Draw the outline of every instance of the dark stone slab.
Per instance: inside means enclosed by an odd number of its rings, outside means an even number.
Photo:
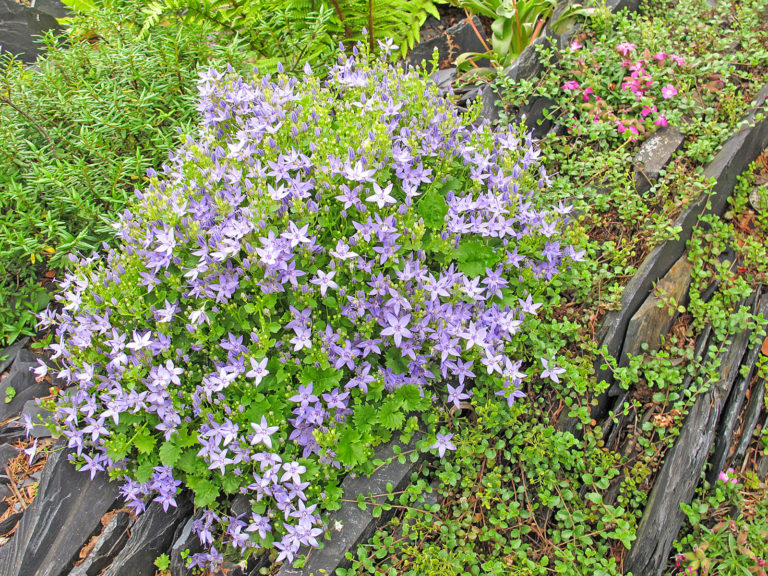
[[[768,474],[768,453],[763,453],[757,460],[756,466],[757,470],[757,474],[758,478],[765,478]],[[763,430],[768,429],[768,415],[767,413],[764,419],[763,418],[762,427]]]
[[[30,6],[39,12],[46,14],[55,18],[64,18],[72,15],[72,13],[67,6],[58,0],[31,0]]]
[[[680,503],[690,503],[708,456],[725,402],[740,368],[749,337],[749,331],[744,331],[735,337],[723,354],[717,381],[712,383],[706,392],[699,394],[684,422],[679,436],[665,458],[664,463],[651,492],[637,533],[637,537],[625,559],[624,572],[647,576],[660,576],[664,570],[674,540],[677,536],[685,518],[680,508]]]
[[[182,556],[182,552],[188,549],[191,555],[199,552],[203,549],[198,538],[193,529],[195,517],[190,517],[185,523],[180,523],[175,532],[173,543],[169,552],[170,562],[169,569],[172,576],[185,576],[189,573],[186,567],[186,561]]]
[[[3,52],[8,52],[17,56],[24,62],[33,63],[45,47],[37,39],[48,30],[61,28],[53,16],[41,12],[12,0],[0,0],[0,39]]]
[[[646,299],[629,322],[624,342],[620,365],[628,365],[628,355],[636,355],[641,353],[642,344],[647,344],[649,351],[658,350],[661,346],[663,336],[667,335],[677,315],[670,315],[667,309],[658,307],[662,299],[652,292]],[[684,254],[656,285],[656,290],[680,304],[685,305],[685,300],[691,280],[692,265]]]
[[[545,115],[547,110],[551,109],[557,104],[554,100],[544,97],[537,97],[530,100],[519,108],[519,117],[525,124],[527,130],[531,132],[534,138],[540,139],[555,127],[552,119],[548,119]]]
[[[25,430],[23,426],[12,423],[4,426],[0,428],[0,443],[13,443],[26,437]]]
[[[68,576],[98,576],[113,560],[125,544],[129,537],[129,529],[133,521],[128,513],[124,511],[120,511],[115,514],[99,536],[93,548],[83,561],[70,572]]]
[[[617,12],[623,9],[625,9],[631,12],[635,11],[639,8],[640,0],[606,0],[606,6],[610,8],[612,11]]]
[[[481,110],[476,122],[478,124],[485,122],[489,122],[493,125],[499,122],[500,118],[500,107],[502,100],[496,91],[491,86],[487,86],[480,92],[481,106]]]
[[[6,534],[12,530],[21,519],[23,516],[23,512],[17,512],[10,515],[2,521],[0,523],[0,534]]]
[[[6,465],[8,465],[9,461],[17,457],[19,453],[18,449],[8,443],[0,445],[0,473],[4,474],[4,469]]]
[[[746,455],[759,419],[760,414],[763,406],[766,387],[765,379],[759,378],[750,394],[749,401],[745,411],[740,439],[733,456],[733,461],[737,466],[742,462]]]
[[[329,516],[330,540],[323,540],[323,548],[313,550],[308,555],[304,568],[296,569],[288,564],[283,564],[276,576],[319,576],[323,574],[334,574],[338,568],[347,568],[351,563],[345,558],[346,552],[353,552],[358,544],[367,540],[375,531],[377,527],[387,519],[386,514],[382,514],[381,518],[374,518],[369,506],[367,510],[361,510],[356,501],[357,495],[379,494],[386,493],[387,484],[391,484],[394,491],[402,490],[410,481],[411,475],[421,465],[421,461],[412,462],[407,457],[405,463],[401,465],[395,457],[390,463],[379,468],[369,477],[346,477],[342,483],[344,498],[353,502],[343,502],[341,508]],[[400,444],[394,440],[375,449],[375,458],[386,460],[394,456],[393,446]],[[414,450],[421,437],[415,433],[409,444],[403,447],[403,452]],[[340,522],[342,526],[341,532],[333,528],[336,522]],[[306,554],[308,550],[302,549],[301,553]]]
[[[68,460],[63,443],[59,443],[51,452],[40,482],[37,497],[27,509],[13,538],[0,549],[0,573],[4,576],[58,576],[66,573],[72,568],[79,552],[88,539],[99,531],[101,517],[118,503],[118,485],[108,482],[107,474],[97,474],[92,481],[88,474],[78,472]]]
[[[457,75],[457,71],[455,67],[452,67],[436,71],[432,76],[433,81],[436,83],[441,90],[447,91],[452,88],[452,84]]]
[[[186,520],[192,509],[192,501],[186,493],[176,498],[178,504],[178,508],[169,508],[167,512],[163,511],[162,505],[154,501],[148,505],[146,511],[141,514],[132,526],[130,536],[125,545],[102,576],[154,576],[155,572],[154,562],[157,557],[167,552],[172,545],[176,528]]]
[[[29,339],[27,336],[14,343],[10,346],[0,351],[0,374],[4,372],[7,368],[11,366],[15,360],[17,355],[24,347],[28,343]]]
[[[714,484],[720,472],[725,469],[733,442],[735,434],[744,403],[746,391],[752,378],[757,358],[760,352],[762,340],[750,350],[744,358],[743,365],[749,367],[745,377],[740,374],[733,385],[726,404],[716,436],[714,450],[710,460],[710,468],[707,474],[707,480],[710,484]],[[764,317],[768,316],[768,297],[764,293],[751,312]]]
[[[22,415],[29,415],[31,422],[35,425],[30,432],[30,435],[35,438],[48,438],[52,436],[51,431],[43,424],[52,418],[52,414],[41,406],[35,399],[30,399],[24,405],[22,411]]]
[[[36,382],[34,373],[30,370],[37,367],[36,356],[21,349],[12,365],[9,374],[0,384],[0,421],[20,415],[27,400],[47,396],[49,385],[46,381]],[[5,402],[10,388],[16,391],[11,402]]]
[[[478,17],[474,16],[471,22],[467,19],[449,28],[441,35],[416,45],[406,58],[406,62],[410,65],[416,65],[425,64],[430,68],[429,64],[432,58],[433,51],[437,48],[439,54],[438,65],[440,69],[452,66],[459,55],[466,53],[487,53],[486,45],[490,47],[490,41],[485,35],[481,21]],[[478,37],[478,31],[483,38]]]
[[[635,170],[634,177],[637,191],[641,193],[648,191],[661,172],[669,163],[674,155],[683,145],[684,137],[680,129],[674,126],[669,126],[658,130],[647,139],[641,146],[633,160]]]

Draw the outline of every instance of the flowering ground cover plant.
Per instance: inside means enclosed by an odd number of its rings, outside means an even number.
[[[202,512],[195,529],[207,551],[190,557],[191,566],[218,565],[226,555],[248,556],[258,549],[271,549],[276,561],[293,560],[301,545],[317,546],[323,530],[320,511],[339,506],[339,481],[346,471],[371,471],[372,446],[417,423],[410,414],[430,407],[437,396],[459,406],[474,396],[513,404],[524,392],[525,376],[535,373],[556,382],[561,371],[554,355],[533,359],[524,347],[525,334],[543,304],[542,291],[561,268],[582,255],[560,242],[557,229],[570,209],[561,204],[550,211],[537,205],[536,192],[548,182],[533,141],[513,128],[497,132],[484,125],[472,128],[423,73],[394,68],[357,52],[350,58],[341,56],[326,81],[305,67],[303,77],[243,77],[211,70],[200,79],[200,130],[177,151],[116,225],[121,244],[102,255],[82,259],[61,284],[60,309],[44,313],[42,324],[56,326],[51,349],[70,388],[59,398],[57,412],[61,428],[82,470],[94,475],[103,469],[124,482],[122,491],[130,507],[140,513],[150,498],[173,507],[183,486],[191,489]],[[431,430],[426,444],[442,455],[455,448],[450,435]],[[247,516],[229,513],[230,500],[240,494],[251,502]]]
[[[654,130],[654,126],[668,126],[666,101],[679,94],[675,84],[678,68],[685,66],[685,59],[675,54],[668,54],[661,51],[652,54],[648,49],[627,41],[616,44],[614,51],[601,51],[574,40],[569,46],[572,79],[565,81],[561,88],[572,95],[567,104],[574,116],[586,110],[592,124],[601,124],[608,130],[614,130],[633,141]],[[671,109],[672,114],[679,118],[679,113]]]

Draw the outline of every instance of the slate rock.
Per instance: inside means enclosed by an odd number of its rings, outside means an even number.
[[[14,422],[15,423],[10,423],[0,428],[0,443],[6,443],[10,444],[26,438],[26,433],[24,427]]]
[[[6,465],[8,465],[9,461],[17,457],[20,452],[17,448],[7,443],[0,445],[0,474],[4,474],[4,469]]]
[[[670,315],[666,308],[657,306],[664,300],[655,294],[657,290],[666,299],[670,298],[679,304],[685,305],[685,300],[691,280],[692,265],[684,253],[666,274],[656,285],[656,291],[649,295],[629,322],[623,347],[621,365],[628,365],[627,355],[635,355],[640,354],[642,344],[647,344],[649,351],[658,350],[661,346],[663,336],[667,335],[677,315]]]
[[[41,422],[47,422],[52,418],[52,414],[47,410],[37,403],[35,399],[30,399],[24,405],[22,411],[22,415],[28,415],[34,425],[34,426],[30,432],[30,435],[35,438],[48,438],[52,436],[51,431]]]
[[[733,462],[738,465],[742,462],[746,455],[754,434],[764,402],[764,398],[766,387],[766,379],[760,378],[755,384],[749,397],[749,402],[745,410],[743,420],[742,433],[734,453]]]
[[[36,10],[12,0],[0,0],[0,35],[2,51],[17,55],[21,61],[31,64],[44,49],[38,38],[48,30],[61,28],[53,16]]]
[[[180,523],[176,530],[170,552],[169,551],[170,562],[169,569],[172,576],[185,576],[189,573],[186,567],[186,560],[182,558],[182,552],[189,550],[190,554],[195,554],[201,551],[202,547],[198,537],[194,531],[193,526],[195,518],[190,516],[185,523]]]
[[[154,576],[155,572],[154,560],[160,555],[168,552],[172,544],[177,526],[184,522],[192,511],[192,501],[186,493],[176,498],[178,507],[170,507],[166,513],[159,502],[152,501],[134,523],[131,529],[131,533],[124,547],[115,558],[112,564],[104,571],[102,576]]]
[[[625,9],[628,11],[633,12],[637,10],[640,4],[640,0],[606,0],[606,6],[615,12]]]
[[[68,7],[58,0],[31,0],[30,7],[39,12],[46,14],[55,18],[64,18],[73,15]]]
[[[746,376],[739,375],[732,388],[727,401],[716,436],[714,448],[710,461],[710,466],[707,476],[707,481],[711,484],[715,483],[721,471],[727,467],[726,463],[728,459],[746,396],[746,392],[752,377],[757,359],[761,349],[762,342],[758,342],[748,353],[744,358],[743,365],[748,367]],[[755,315],[768,316],[768,295],[763,294],[762,298],[757,301],[751,312]]]
[[[108,482],[107,474],[99,473],[91,481],[88,474],[76,471],[67,458],[63,443],[59,443],[50,454],[40,482],[36,498],[27,509],[13,538],[0,549],[0,573],[4,576],[58,576],[67,573],[72,567],[83,545],[100,530],[100,518],[118,503],[118,485]]]
[[[531,131],[534,138],[540,139],[550,131],[554,125],[553,121],[545,117],[545,111],[552,109],[556,104],[555,100],[545,97],[536,97],[531,99],[520,107],[519,114],[520,119],[524,121],[528,131]]]
[[[20,350],[24,348],[29,341],[29,337],[24,337],[1,351],[0,352],[0,374],[13,364]]]
[[[7,377],[0,384],[0,421],[20,415],[24,405],[29,399],[47,396],[49,385],[46,381],[36,382],[34,374],[31,370],[37,366],[37,356],[23,349],[18,352]],[[11,387],[14,391],[13,399],[9,402],[4,402]]]
[[[719,420],[727,397],[740,368],[749,337],[749,330],[734,336],[731,346],[723,354],[717,381],[712,383],[708,391],[698,395],[684,422],[679,435],[666,457],[649,496],[643,516],[636,533],[637,537],[624,561],[624,571],[645,576],[660,576],[664,570],[673,543],[685,519],[679,504],[691,502],[712,445]]]
[[[286,563],[281,566],[276,576],[305,576],[325,574],[334,574],[338,568],[347,568],[351,563],[344,557],[347,552],[354,553],[358,544],[367,540],[381,523],[389,519],[386,513],[374,519],[369,506],[367,510],[361,510],[356,501],[357,495],[379,494],[386,493],[388,483],[392,485],[392,490],[396,492],[404,489],[410,481],[411,474],[419,469],[422,461],[411,462],[408,457],[402,465],[395,456],[392,461],[376,470],[370,477],[360,476],[347,476],[342,483],[343,496],[346,501],[342,503],[341,508],[329,515],[330,540],[322,539],[323,547],[311,551],[303,568],[297,569]],[[374,457],[386,460],[394,456],[393,446],[400,443],[393,440],[377,448]],[[414,450],[421,436],[415,433],[409,444],[403,447],[403,452]],[[339,532],[334,529],[336,522],[340,522],[342,527]],[[307,554],[308,550],[302,547],[299,554]]]
[[[133,521],[130,515],[124,511],[118,511],[104,528],[91,551],[81,563],[73,568],[68,576],[98,576],[106,567],[110,565],[116,556],[125,544],[129,537],[129,529]]]
[[[465,53],[483,53],[487,51],[483,42],[490,47],[490,42],[485,35],[481,21],[478,17],[474,16],[471,22],[467,19],[449,28],[440,35],[431,39],[416,45],[406,58],[406,62],[411,65],[419,65],[425,63],[431,71],[430,63],[435,47],[439,52],[438,68],[442,69],[454,65],[456,58]],[[482,39],[478,37],[478,31]]]
[[[446,91],[452,88],[452,84],[456,77],[457,71],[455,67],[451,67],[449,68],[443,69],[435,71],[432,77],[433,81],[437,84],[440,89]]]
[[[10,515],[2,521],[0,521],[0,535],[6,534],[12,530],[21,519],[23,517],[23,513],[21,510]]]
[[[643,193],[649,190],[652,184],[658,177],[660,173],[669,163],[673,155],[683,146],[684,136],[680,129],[674,126],[668,126],[658,130],[643,143],[633,160],[634,168],[634,178],[637,191]]]

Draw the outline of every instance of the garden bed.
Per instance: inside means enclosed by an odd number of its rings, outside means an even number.
[[[746,512],[745,535],[759,531],[767,460],[759,435],[766,429],[760,348],[766,300],[761,287],[765,280],[764,219],[745,202],[745,187],[763,178],[768,131],[764,114],[766,67],[765,28],[752,25],[760,7],[698,9],[683,0],[675,12],[649,6],[637,23],[603,11],[584,27],[555,38],[558,54],[543,40],[500,78],[501,119],[537,121],[544,161],[535,202],[541,206],[574,203],[573,219],[561,238],[577,256],[565,272],[525,293],[550,307],[531,323],[520,341],[521,366],[529,376],[518,397],[507,403],[477,385],[470,405],[460,392],[435,390],[431,415],[419,424],[426,439],[408,451],[440,450],[440,459],[412,460],[377,452],[383,463],[370,479],[346,477],[340,510],[324,520],[330,543],[293,567],[271,564],[265,556],[238,567],[232,555],[223,568],[231,574],[304,574],[337,567],[339,576],[375,572],[422,575],[438,568],[445,574],[565,572],[658,574],[673,567],[671,547],[678,536],[679,567],[702,567],[701,553],[687,550],[695,537],[708,538],[714,550],[723,533],[738,534],[742,527],[714,525],[732,500]],[[116,558],[108,572],[152,573],[151,562],[166,551],[156,568],[182,574],[186,547],[198,552],[190,502],[182,495],[168,516],[156,501],[137,519],[122,509],[104,486],[104,519],[62,543],[73,575],[96,574]],[[19,489],[24,473],[39,473],[41,457],[16,458],[9,484],[16,487],[0,525],[30,503]],[[47,559],[14,540],[0,548],[0,564],[9,573]],[[18,528],[32,544],[46,540],[46,513],[34,501]],[[727,27],[717,58],[705,65],[711,47],[683,41],[693,35],[708,36],[707,27]],[[718,496],[702,484],[695,502],[714,501],[711,519],[688,508],[703,472]],[[56,452],[50,474],[39,480],[46,489],[72,470]],[[752,566],[764,552],[757,543],[741,556],[742,565]],[[230,518],[253,511],[247,501],[233,500]],[[382,518],[388,521],[367,543],[363,542]],[[30,453],[49,444],[18,444]],[[646,87],[630,86],[645,74],[650,81]],[[39,397],[54,382],[37,382]],[[491,119],[490,102],[485,90],[484,113]],[[3,429],[18,435],[17,419]],[[103,489],[84,481],[83,491]]]

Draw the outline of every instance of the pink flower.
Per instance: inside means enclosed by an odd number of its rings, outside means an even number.
[[[569,80],[563,84],[562,89],[563,90],[565,91],[576,90],[579,88],[579,83],[575,80]]]
[[[685,62],[684,58],[674,54],[669,54],[668,57],[672,60],[679,66],[684,66]]]
[[[734,476],[735,472],[733,468],[729,468],[725,471],[721,471],[718,477],[719,480],[725,483],[729,483],[738,484],[738,479]]]
[[[662,89],[662,94],[663,98],[668,99],[673,97],[678,94],[678,90],[671,84],[666,84]]]
[[[582,48],[584,46],[577,41],[575,40],[570,43],[570,51],[576,51]]]
[[[656,112],[658,107],[654,106],[656,105],[650,106],[645,105],[642,109],[641,112],[641,116],[644,118],[651,114],[652,112]]]
[[[618,121],[617,125],[617,129],[619,133],[624,133],[626,130],[626,126],[620,121]]]
[[[661,114],[654,122],[654,124],[661,127],[665,127],[668,126],[668,122],[665,116],[666,115]]]
[[[590,99],[589,95],[594,93],[593,89],[591,87],[587,87],[582,93],[584,102],[588,102]]]
[[[624,42],[617,45],[616,48],[622,56],[627,56],[636,49],[636,45],[628,42]]]

